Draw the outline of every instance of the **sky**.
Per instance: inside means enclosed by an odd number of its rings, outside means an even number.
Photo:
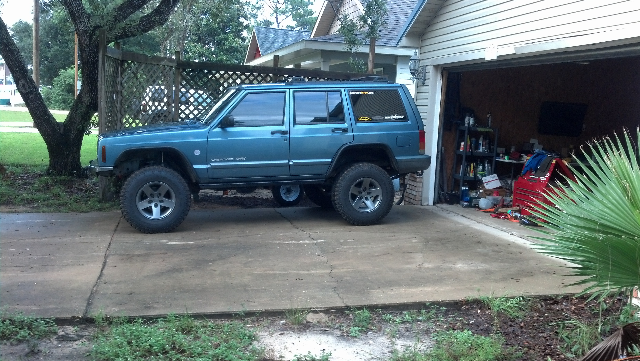
[[[33,10],[34,0],[0,0],[1,5],[0,8],[0,16],[7,26],[11,27],[16,21],[23,20],[31,23],[33,19]],[[313,0],[313,9],[315,14],[318,13],[324,0]]]

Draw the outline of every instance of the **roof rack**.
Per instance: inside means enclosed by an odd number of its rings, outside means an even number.
[[[304,83],[317,81],[322,82],[381,82],[388,83],[389,81],[386,75],[382,76],[376,75],[371,75],[367,76],[357,78],[338,80],[310,80],[302,76],[293,76],[285,80],[285,83]]]
[[[379,82],[388,82],[388,80],[387,76],[369,75],[371,76],[367,76],[358,78],[351,79],[351,81],[360,81]]]

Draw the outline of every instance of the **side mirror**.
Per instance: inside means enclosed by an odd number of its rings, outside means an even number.
[[[221,121],[219,126],[222,128],[234,127],[235,125],[235,121],[233,116],[229,114],[229,115],[224,116]]]

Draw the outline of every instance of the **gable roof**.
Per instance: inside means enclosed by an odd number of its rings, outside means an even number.
[[[390,46],[397,46],[400,42],[405,34],[405,30],[413,21],[418,12],[415,8],[420,9],[426,0],[392,0],[387,2],[387,7],[386,26],[380,32],[380,36],[376,42],[377,45]],[[335,42],[342,42],[342,37],[337,34],[329,34],[331,25],[337,21],[339,12],[344,0],[328,0],[325,1],[311,36],[311,40]],[[370,0],[355,0],[360,2],[364,6]]]
[[[268,54],[276,50],[308,38],[312,34],[308,31],[304,31],[284,29],[260,27],[256,27],[254,30],[258,46],[262,55]]]

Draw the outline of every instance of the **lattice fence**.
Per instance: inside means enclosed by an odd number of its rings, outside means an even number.
[[[178,59],[145,56],[104,47],[101,66],[100,117],[100,132],[158,123],[181,121],[189,119],[201,119],[205,116],[228,87],[243,84],[254,84],[286,81],[294,77],[310,80],[347,80],[364,76],[363,74],[328,72],[304,69],[260,67],[197,62],[185,62]]]

